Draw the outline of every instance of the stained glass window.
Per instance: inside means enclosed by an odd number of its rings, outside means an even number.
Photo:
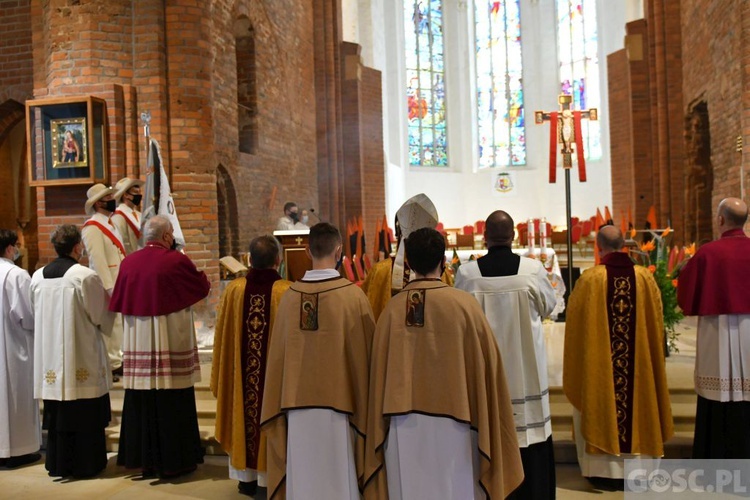
[[[479,166],[484,167],[522,165],[526,163],[524,100],[522,81],[522,62],[519,0],[476,0],[475,5],[476,67],[476,81],[479,152]]]
[[[445,95],[443,14],[443,0],[404,0],[405,40],[405,53],[407,77],[407,89],[409,164],[417,166],[447,166],[446,110]]]
[[[597,32],[597,22],[595,0],[556,0],[557,8],[559,71],[562,92],[573,96],[572,109],[581,110],[592,108],[599,108],[601,104],[600,95]],[[582,133],[584,137],[584,150],[586,158],[599,159],[602,155],[600,121],[582,120]]]

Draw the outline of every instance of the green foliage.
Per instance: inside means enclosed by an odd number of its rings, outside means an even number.
[[[646,266],[652,272],[661,294],[663,314],[663,322],[669,350],[675,352],[680,352],[675,343],[680,334],[676,332],[675,326],[685,317],[677,303],[677,290],[678,282],[676,278],[677,272],[685,262],[678,263],[671,271],[668,266],[669,255],[668,251],[669,246],[665,244],[664,237],[652,232],[656,243],[653,249],[642,247],[642,251],[634,253],[642,258],[636,258],[636,263]]]

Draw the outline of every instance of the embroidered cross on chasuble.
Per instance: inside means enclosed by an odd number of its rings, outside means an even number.
[[[632,445],[633,397],[635,350],[636,310],[636,290],[635,271],[632,266],[624,267],[607,266],[607,279],[608,287],[607,291],[608,319],[614,387],[618,437],[621,453],[630,453]]]
[[[243,370],[242,378],[244,402],[244,416],[246,443],[246,468],[257,469],[260,440],[260,417],[265,379],[265,370],[269,336],[271,297],[274,282],[282,278],[273,270],[262,270],[254,269],[248,274],[245,291],[243,313],[244,334],[241,344],[241,355]]]

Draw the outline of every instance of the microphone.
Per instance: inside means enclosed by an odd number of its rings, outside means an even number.
[[[319,222],[323,222],[322,221],[319,216],[315,213],[315,209],[313,208],[309,208],[309,212],[317,218]]]

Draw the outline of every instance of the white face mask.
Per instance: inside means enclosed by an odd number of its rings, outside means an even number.
[[[301,221],[303,224],[307,225],[309,220],[309,216],[305,215],[303,217],[302,215]]]
[[[19,248],[17,247],[15,247],[14,255],[12,260],[14,261],[18,260],[21,256],[21,252]]]

